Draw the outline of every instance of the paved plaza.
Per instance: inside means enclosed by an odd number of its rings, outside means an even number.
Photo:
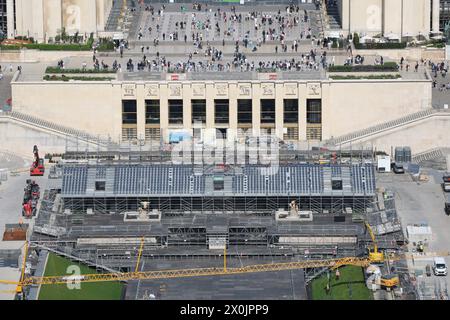
[[[135,30],[130,31],[134,38],[128,39],[137,45],[151,43],[156,39],[160,42],[169,42],[173,43],[202,41],[209,42],[233,42],[248,39],[250,44],[284,40],[288,42],[304,40],[314,37],[318,37],[323,31],[322,21],[320,11],[316,10],[314,5],[309,4],[298,7],[294,6],[290,8],[285,5],[269,6],[256,5],[251,7],[239,6],[233,10],[231,6],[204,6],[201,11],[195,10],[189,5],[166,5],[164,9],[159,4],[152,7],[148,5],[140,7],[136,15],[139,20]]]

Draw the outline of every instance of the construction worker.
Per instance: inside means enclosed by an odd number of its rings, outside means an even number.
[[[336,281],[338,281],[340,277],[340,273],[338,268],[336,271],[336,275],[335,273],[336,277]]]

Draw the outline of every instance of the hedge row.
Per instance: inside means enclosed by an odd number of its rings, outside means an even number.
[[[3,50],[19,50],[23,48],[31,49],[35,49],[45,51],[88,51],[92,50],[92,46],[94,41],[91,37],[86,44],[54,44],[36,43],[17,45],[2,45],[1,48]]]
[[[358,49],[405,49],[406,47],[406,43],[402,42],[404,43],[375,43],[355,44],[355,48]]]
[[[19,50],[23,47],[19,45],[0,45],[0,49],[3,50]]]
[[[71,80],[82,81],[109,81],[114,80],[114,78],[108,77],[90,77],[76,76],[72,76],[68,77],[63,75],[61,76],[51,75],[45,75],[42,80],[51,81],[62,81],[66,82]]]
[[[30,49],[36,49],[44,51],[87,51],[92,50],[93,39],[92,41],[91,39],[85,44],[28,44],[24,45],[25,48]]]
[[[106,70],[98,69],[100,70],[92,69],[85,69],[87,70],[79,69],[62,69],[59,67],[47,67],[45,73],[50,74],[63,74],[61,73],[70,74],[95,74],[99,73],[100,74],[111,73],[115,73],[115,71],[111,70],[112,69]]]
[[[370,72],[391,71],[397,71],[398,69],[398,65],[394,62],[386,62],[382,65],[338,65],[330,66],[328,69],[329,72]]]
[[[390,74],[387,74],[389,75],[378,75],[358,76],[351,75],[345,76],[332,76],[330,77],[334,80],[347,80],[366,79],[398,79],[402,77],[398,74],[394,75]]]

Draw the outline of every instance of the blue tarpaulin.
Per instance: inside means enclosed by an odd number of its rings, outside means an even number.
[[[191,140],[191,136],[190,133],[186,132],[173,132],[169,134],[169,142],[172,143],[177,143],[181,141],[187,140]]]

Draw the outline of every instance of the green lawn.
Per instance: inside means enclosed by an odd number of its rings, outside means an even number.
[[[311,284],[312,298],[314,300],[372,300],[373,296],[370,290],[365,285],[363,270],[361,267],[353,266],[345,266],[340,268],[339,267],[340,274],[340,278],[337,282],[335,276],[335,271],[330,271],[330,291],[327,295],[326,288],[328,278],[326,273],[320,277],[313,280]]]
[[[116,282],[100,282],[98,283],[81,283],[80,289],[74,289],[70,290],[66,284],[62,285],[44,285],[40,287],[39,300],[120,300],[123,286],[123,284]],[[54,254],[49,254],[49,255],[44,276],[66,275],[70,275],[74,272],[67,272],[67,268],[70,266],[79,266],[81,274],[91,274],[97,271],[84,265],[78,264]]]

